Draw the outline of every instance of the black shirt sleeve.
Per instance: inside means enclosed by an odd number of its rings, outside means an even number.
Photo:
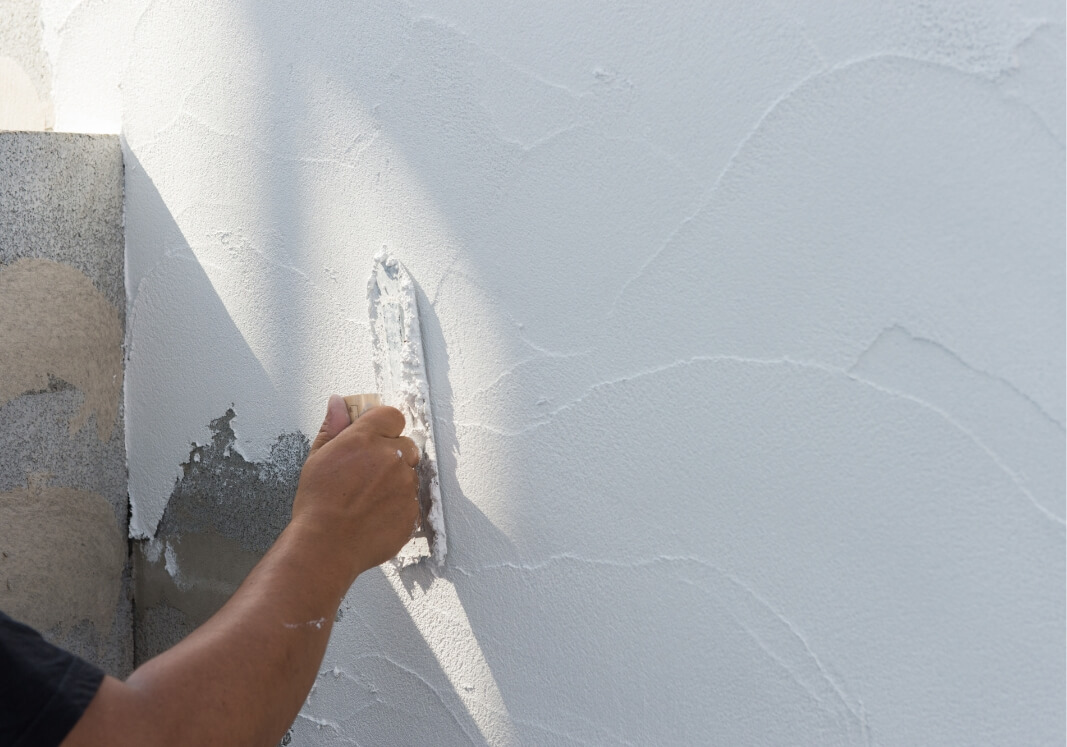
[[[0,746],[45,747],[60,744],[80,718],[99,688],[104,676],[99,668],[46,641],[34,630],[0,612]]]

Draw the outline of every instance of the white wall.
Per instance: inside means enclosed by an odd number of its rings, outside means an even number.
[[[158,3],[99,6],[86,18],[134,34],[122,49],[122,127],[127,141],[129,319],[128,415],[133,531],[151,536],[188,449],[231,404],[241,452],[259,460],[283,430],[317,431],[326,394],[373,387],[364,291],[372,254],[387,244],[421,284],[451,554],[441,576],[374,571],[350,592],[318,682],[292,735],[295,744],[629,743],[797,744],[1049,744],[1064,737],[1064,6],[1056,2],[486,3],[420,0],[408,3]],[[81,20],[64,32],[90,38]]]

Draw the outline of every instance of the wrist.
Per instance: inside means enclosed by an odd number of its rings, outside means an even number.
[[[295,517],[281,533],[274,547],[285,555],[287,565],[291,565],[310,583],[322,586],[340,601],[359,574],[367,569],[353,555],[352,548],[338,538],[338,531]]]

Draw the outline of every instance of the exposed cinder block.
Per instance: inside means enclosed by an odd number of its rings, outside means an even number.
[[[33,132],[0,132],[0,265],[7,265],[20,258],[45,258],[82,270],[125,320],[123,201],[123,164],[118,136]]]
[[[0,609],[39,628],[49,638],[122,677],[133,667],[132,590],[128,545],[128,505],[122,393],[125,319],[122,156],[118,137],[32,132],[0,132],[0,365]]]

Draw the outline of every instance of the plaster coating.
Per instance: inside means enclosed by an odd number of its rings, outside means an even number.
[[[46,130],[52,128],[54,121],[51,92],[51,66],[43,44],[43,25],[41,19],[41,3],[37,0],[6,0],[0,5],[3,21],[0,25],[0,130]]]
[[[447,540],[441,499],[429,382],[424,361],[425,354],[420,326],[416,287],[410,276],[400,263],[383,252],[375,256],[374,269],[368,282],[368,314],[375,345],[375,379],[384,404],[396,407],[404,416],[406,424],[403,434],[412,439],[420,454],[417,470],[420,511],[418,530],[396,557],[400,564],[407,565],[430,557],[438,568],[443,563],[447,550]],[[397,459],[403,459],[403,452],[397,449]]]
[[[233,453],[265,465],[280,433],[315,433],[327,393],[371,390],[373,353],[362,299],[366,269],[384,244],[417,278],[450,549],[440,577],[419,568],[367,573],[347,596],[318,681],[288,738],[295,744],[520,743],[925,744],[1058,742],[1064,731],[1064,6],[1049,2],[638,4],[539,5],[422,1],[369,4],[347,14],[327,6],[147,2],[138,13],[123,77],[130,310],[127,404],[134,536],[156,538],[190,448],[214,442],[210,423],[232,407]],[[208,592],[233,572],[190,573],[189,590]],[[185,559],[175,536],[172,569],[195,568],[211,556],[206,546]],[[186,626],[170,597],[151,614]]]

